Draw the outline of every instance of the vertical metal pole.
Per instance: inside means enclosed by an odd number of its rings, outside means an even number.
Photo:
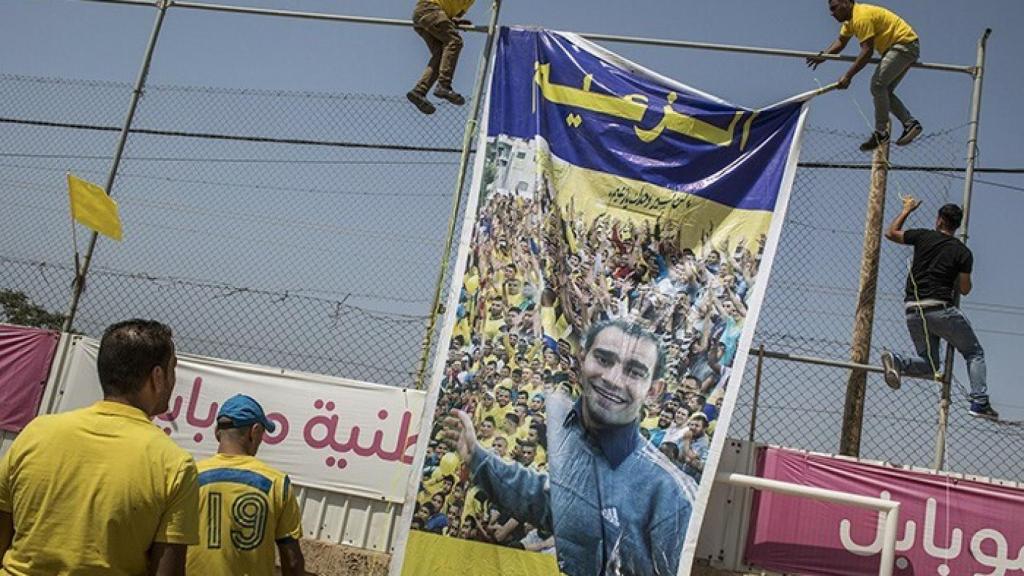
[[[134,117],[138,102],[142,94],[157,41],[170,0],[160,0],[156,3],[157,13],[131,97],[127,113],[115,150],[113,161],[109,171],[104,189],[107,194],[111,195],[119,166]],[[72,328],[84,286],[86,277],[96,245],[98,234],[93,232],[80,270],[76,275],[73,285],[73,290],[68,313],[62,328],[62,332],[70,332]]]
[[[963,202],[964,215],[960,234],[962,242],[967,243],[973,186],[973,181],[977,157],[977,145],[981,107],[981,102],[987,41],[991,33],[991,29],[986,29],[978,42],[971,103],[967,158]],[[951,344],[947,344],[942,381],[942,390],[940,400],[933,466],[937,470],[941,470],[944,466],[949,413],[951,402],[951,384],[953,375],[954,349]],[[959,304],[959,294],[955,303]]]
[[[872,163],[871,182],[865,227],[857,306],[852,339],[851,362],[866,365],[869,359],[876,299],[878,274],[887,180],[889,144],[885,143],[875,150]],[[853,369],[848,381],[839,453],[848,456],[859,456],[866,389],[866,370]]]
[[[765,348],[763,342],[759,347],[756,367],[752,409],[749,434],[748,439],[751,444],[755,443],[756,434],[755,434],[762,376],[764,356]]]
[[[417,373],[415,385],[416,389],[423,389],[425,378],[438,317],[442,316],[439,309],[445,277],[450,263],[450,255],[456,230],[458,215],[462,205],[462,193],[469,165],[470,152],[477,129],[483,101],[483,92],[495,39],[495,35],[501,6],[501,0],[493,0],[485,45],[477,71],[471,104],[471,111],[465,127],[460,160],[451,212],[448,224],[448,231],[443,249],[442,258],[431,306],[429,311],[430,317],[422,346],[422,351]]]
[[[107,194],[111,195],[116,176],[134,117],[138,102],[142,94],[152,58],[166,12],[172,0],[158,0],[156,4],[157,12],[138,75],[134,86],[125,120],[122,127],[104,189]],[[63,333],[68,334],[72,331],[73,325],[98,237],[98,233],[92,232],[82,266],[76,268],[68,312],[61,329]],[[62,379],[65,365],[71,348],[69,339],[62,339],[56,370],[57,378]],[[58,379],[50,396],[46,400],[47,414],[56,409],[58,398],[63,394],[64,382]]]

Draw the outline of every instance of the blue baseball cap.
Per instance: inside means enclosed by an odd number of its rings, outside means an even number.
[[[257,423],[261,424],[267,431],[273,433],[277,427],[266,416],[260,404],[250,396],[239,394],[230,398],[223,403],[216,417],[231,419],[234,428],[245,427]]]

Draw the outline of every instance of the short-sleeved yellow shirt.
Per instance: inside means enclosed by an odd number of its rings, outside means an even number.
[[[874,48],[879,54],[883,54],[896,44],[906,44],[917,40],[918,36],[911,26],[900,17],[888,9],[873,5],[855,2],[850,20],[843,23],[839,35],[844,38],[855,37],[861,42],[874,38]]]
[[[224,575],[269,576],[274,573],[275,547],[278,542],[302,538],[301,513],[288,476],[251,456],[217,454],[198,463],[200,492],[200,544],[188,549],[187,573],[199,575]]]
[[[456,18],[463,14],[471,7],[475,0],[433,0],[434,3],[438,4],[449,18]]]
[[[37,417],[22,431],[0,463],[0,511],[12,513],[15,533],[12,545],[4,559],[0,575],[13,576],[102,574],[107,575],[138,575],[147,572],[147,552],[153,542],[190,545],[198,542],[198,489],[196,465],[189,454],[177,446],[138,409],[121,403],[101,401],[89,407],[65,413]]]

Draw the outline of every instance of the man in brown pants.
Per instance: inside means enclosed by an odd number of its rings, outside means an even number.
[[[418,0],[412,16],[415,31],[424,39],[431,53],[431,58],[422,76],[414,89],[407,94],[407,98],[424,114],[432,114],[436,108],[426,99],[426,94],[436,82],[437,86],[434,91],[435,96],[457,105],[464,105],[465,98],[452,89],[452,81],[463,42],[457,30],[458,25],[470,25],[470,21],[460,19],[472,5],[475,0]]]

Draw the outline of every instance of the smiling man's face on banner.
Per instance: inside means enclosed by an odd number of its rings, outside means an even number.
[[[587,347],[582,365],[583,411],[587,426],[599,428],[629,424],[639,417],[641,408],[653,381],[658,360],[659,345],[652,334],[627,334],[621,327],[609,326],[595,335]]]

